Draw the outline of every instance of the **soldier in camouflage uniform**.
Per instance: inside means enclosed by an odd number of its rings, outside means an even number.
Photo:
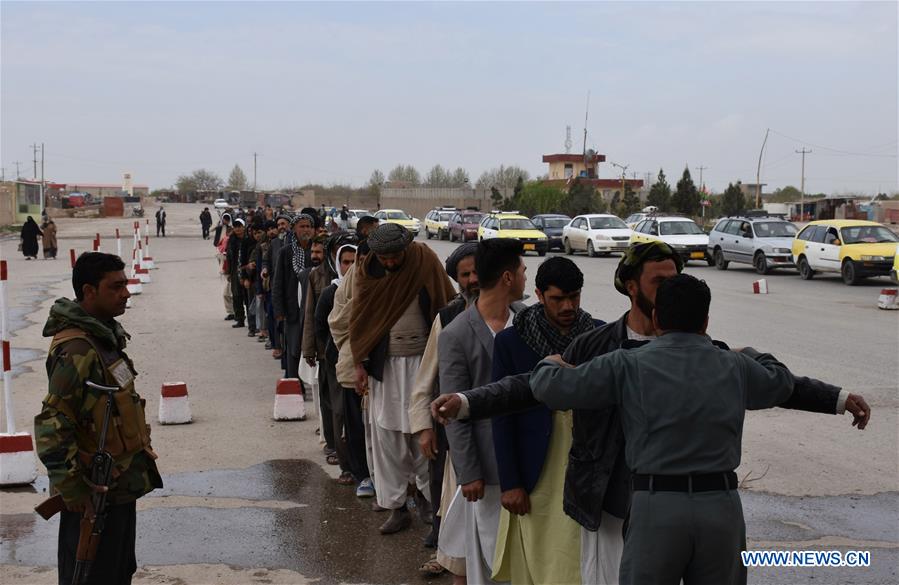
[[[149,429],[144,416],[144,402],[134,389],[135,368],[123,349],[129,336],[114,318],[122,314],[129,296],[123,262],[115,255],[86,252],[78,260],[73,271],[73,284],[76,300],[58,299],[53,306],[43,332],[45,337],[53,337],[46,365],[49,381],[49,390],[40,413],[35,418],[35,434],[38,455],[46,467],[52,490],[62,496],[66,508],[61,515],[58,556],[60,585],[71,583],[82,513],[90,506],[91,485],[89,481],[90,456],[95,452],[107,397],[86,388],[86,381],[121,388],[114,396],[113,423],[108,430],[106,448],[116,461],[107,497],[108,504],[106,522],[97,554],[88,576],[88,583],[128,584],[136,570],[135,545],[136,499],[162,485],[149,438]]]

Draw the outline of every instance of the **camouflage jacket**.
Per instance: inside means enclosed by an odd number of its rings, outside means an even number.
[[[91,418],[91,412],[100,397],[85,389],[85,382],[89,380],[98,384],[107,384],[103,363],[92,345],[82,339],[73,339],[60,345],[48,355],[46,365],[49,381],[48,394],[44,399],[41,411],[35,418],[35,436],[38,456],[46,467],[51,486],[61,494],[67,504],[84,500],[91,493],[85,479],[90,470],[83,462],[85,446],[79,444],[76,435],[87,433],[86,424]],[[87,333],[97,344],[114,351],[122,357],[135,375],[132,363],[123,351],[128,335],[116,320],[104,323],[88,314],[76,302],[66,299],[58,299],[53,306],[43,332],[44,337],[51,337],[65,329],[77,328]],[[116,458],[113,477],[108,496],[109,504],[116,505],[130,502],[163,485],[154,458],[146,451],[140,451],[135,454]],[[75,420],[65,413],[74,413]]]

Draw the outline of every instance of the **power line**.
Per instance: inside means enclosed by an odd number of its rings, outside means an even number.
[[[790,140],[820,149],[851,156],[875,157],[888,158],[896,158],[897,154],[881,153],[870,153],[842,150],[816,144],[790,136],[773,129],[770,131]]]

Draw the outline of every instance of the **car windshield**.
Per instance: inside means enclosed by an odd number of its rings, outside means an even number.
[[[633,214],[626,219],[626,223],[636,223],[642,220],[644,216],[641,214]]]
[[[627,229],[626,224],[620,219],[616,217],[597,217],[593,218],[589,218],[590,228],[593,229]]]
[[[532,222],[528,219],[521,218],[523,219],[502,219],[500,222],[500,230],[529,230],[536,229]]]
[[[755,232],[757,237],[787,237],[792,238],[796,234],[798,230],[793,224],[786,222],[759,222],[754,224]]]
[[[445,222],[450,220],[454,214],[454,212],[440,212],[438,221]]]
[[[899,237],[894,233],[885,227],[881,226],[854,226],[842,228],[843,243],[847,244],[866,243],[886,243],[899,242]]]
[[[466,224],[478,224],[484,218],[483,214],[471,214],[462,216],[461,223]]]
[[[687,220],[677,221],[660,222],[660,235],[700,235],[704,233],[695,222]]]
[[[408,220],[409,216],[405,212],[401,211],[390,211],[386,213],[387,219],[398,220]]]
[[[544,226],[547,228],[560,228],[566,226],[570,220],[565,218],[545,218],[544,221]]]

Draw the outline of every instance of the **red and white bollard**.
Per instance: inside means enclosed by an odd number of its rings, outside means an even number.
[[[158,419],[161,424],[183,424],[190,423],[192,419],[187,388],[187,384],[183,382],[176,382],[174,383],[163,383],[161,391],[161,396],[159,404]]]
[[[144,238],[144,255],[143,260],[146,266],[145,267],[150,270],[156,269],[155,263],[152,256],[150,254],[149,224],[149,220],[145,220],[147,221],[146,230]]]
[[[273,418],[276,420],[305,420],[306,416],[305,403],[301,381],[297,378],[286,378],[278,381],[276,389]]]
[[[753,294],[768,294],[768,287],[766,279],[762,279],[753,282]]]
[[[0,335],[2,339],[4,406],[7,432],[0,434],[0,485],[4,486],[30,484],[37,478],[36,456],[31,435],[26,432],[16,433],[12,403],[11,349],[9,339],[9,322],[6,283],[8,275],[6,260],[0,260],[0,313],[2,313],[2,326],[0,326]]]
[[[899,310],[899,289],[891,288],[882,289],[878,300],[878,308],[885,310]]]

